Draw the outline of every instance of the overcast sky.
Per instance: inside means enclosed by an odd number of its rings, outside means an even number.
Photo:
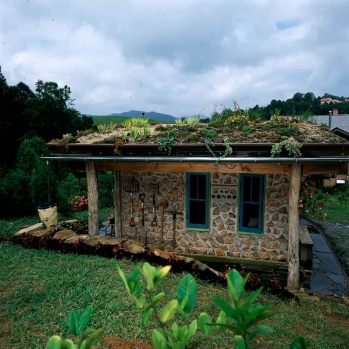
[[[156,111],[180,117],[197,114],[210,115],[216,105],[232,106],[235,100],[243,108],[268,105],[272,99],[284,100],[291,97],[297,92],[312,92],[318,97],[326,92],[341,96],[349,96],[349,0],[105,0],[0,0],[0,65],[9,85],[14,85],[21,81],[27,84],[34,90],[36,80],[53,81],[63,87],[66,83],[71,89],[76,109],[82,113],[103,115],[135,109],[147,112]]]

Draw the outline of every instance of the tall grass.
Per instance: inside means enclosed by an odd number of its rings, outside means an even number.
[[[326,220],[339,223],[348,224],[349,222],[349,218],[348,214],[349,210],[349,199],[348,201],[349,193],[349,184],[337,185],[333,187],[324,188],[323,191],[326,193],[324,201],[326,205],[325,211],[327,214]]]

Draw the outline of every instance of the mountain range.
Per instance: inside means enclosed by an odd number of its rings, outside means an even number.
[[[127,112],[117,113],[110,114],[109,116],[115,116],[134,117],[141,117],[143,116],[150,119],[160,120],[170,122],[175,122],[178,118],[175,117],[171,115],[161,113],[153,112],[155,111],[148,112],[144,112],[136,110],[131,110]]]
[[[167,114],[160,113],[152,111],[150,112],[144,112],[137,110],[130,110],[130,111],[118,113],[113,113],[106,116],[113,116],[134,117],[141,117],[143,116],[150,119],[159,120],[169,122],[174,122],[179,119],[184,118],[188,119],[193,117],[195,116],[189,116],[175,117],[171,115]],[[204,115],[200,115],[201,120],[202,119],[209,118],[209,117]],[[96,116],[98,115],[93,115]]]

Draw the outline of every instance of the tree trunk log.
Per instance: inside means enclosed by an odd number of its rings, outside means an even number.
[[[86,162],[86,175],[87,179],[88,197],[88,232],[89,236],[95,236],[99,235],[99,227],[98,204],[98,191],[97,176],[94,162]]]
[[[299,197],[301,185],[301,165],[297,164],[293,164],[292,167],[291,182],[289,196],[289,230],[288,253],[288,268],[287,289],[291,291],[299,289]]]
[[[121,171],[114,171],[114,198],[113,196],[115,213],[114,215],[115,217],[115,237],[122,237],[122,227],[121,200],[122,191],[121,188]]]

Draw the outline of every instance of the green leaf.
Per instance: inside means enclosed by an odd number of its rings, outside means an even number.
[[[259,296],[263,289],[263,287],[261,287],[259,288],[250,294],[250,295],[247,300],[245,304],[245,309],[248,309],[257,297]]]
[[[161,268],[156,269],[155,275],[153,279],[154,285],[154,287],[156,287],[166,275],[167,275],[171,268],[171,266],[166,266]]]
[[[81,348],[82,344],[94,331],[94,329],[89,329],[85,331],[81,336],[79,341],[78,348]]]
[[[69,340],[65,339],[67,340],[62,340],[61,343],[61,349],[76,349],[76,347],[73,342],[74,341]]]
[[[93,344],[100,336],[104,330],[101,328],[96,330],[82,343],[82,345],[81,349],[89,349]]]
[[[154,279],[156,271],[154,267],[152,266],[147,262],[146,262],[143,264],[142,271],[147,283],[147,289],[148,291],[152,291],[154,288]]]
[[[155,305],[155,304],[165,296],[165,294],[166,293],[162,292],[156,295],[152,298],[151,303]]]
[[[265,336],[270,334],[275,331],[270,327],[265,325],[258,325],[252,330],[248,337],[249,342],[250,341],[257,335],[261,335]]]
[[[128,278],[127,277],[128,282],[136,282],[136,280],[138,276],[141,266],[137,266],[132,272]]]
[[[131,295],[131,291],[129,286],[128,283],[128,282],[125,275],[123,271],[119,266],[117,263],[117,267],[118,273],[121,279],[122,280],[125,287],[129,294],[130,295]]]
[[[175,337],[177,338],[179,327],[178,329],[178,325],[176,322],[172,324],[171,329],[172,332],[174,336]]]
[[[171,268],[171,266],[166,266],[161,268],[160,267],[157,271],[158,276],[159,275],[161,279],[165,277],[169,272]]]
[[[227,316],[225,312],[222,310],[219,314],[216,320],[216,325],[217,325],[223,329],[229,325],[229,321]]]
[[[187,344],[180,342],[176,342],[178,343],[175,343],[171,346],[173,347],[169,346],[169,347],[175,349],[185,349],[186,345]]]
[[[267,312],[272,306],[272,305],[261,306],[258,302],[249,310],[247,318],[246,316],[245,318],[245,322],[247,326],[251,326],[251,325],[261,321],[262,320],[269,318],[274,314]]]
[[[155,344],[158,349],[166,349],[166,343],[165,339],[161,333],[158,330],[154,329],[152,335],[153,340]]]
[[[57,335],[54,335],[49,338],[49,339],[46,346],[46,349],[61,349],[61,337]]]
[[[208,335],[210,331],[212,322],[208,314],[204,312],[205,313],[201,313],[199,317],[199,327],[202,332],[206,335]]]
[[[197,330],[197,320],[194,320],[189,324],[186,336],[186,342],[190,342],[189,341],[195,334]]]
[[[190,274],[187,274],[187,275],[183,277],[178,286],[177,291],[177,298],[178,302],[181,306],[181,308],[186,315],[188,315],[193,309],[196,303],[197,299],[197,284],[194,277]],[[186,298],[188,302],[184,302],[182,308],[182,303]]]
[[[291,349],[307,349],[306,343],[304,338],[302,337],[299,337],[295,338],[291,344]]]
[[[142,282],[140,281],[133,282],[133,280],[130,285],[130,289],[133,296],[137,297],[138,296],[143,292],[142,287]]]
[[[246,346],[246,344],[244,338],[240,335],[235,335],[234,338],[235,349],[247,349]]]
[[[243,295],[244,291],[245,281],[237,270],[233,269],[232,269],[227,276],[227,280],[228,292],[236,307],[238,302],[240,300]]]
[[[185,341],[185,338],[188,331],[188,327],[185,325],[184,325],[178,330],[177,337],[176,335],[177,340],[181,341],[179,342]]]
[[[78,330],[78,334],[82,333],[84,330],[90,318],[91,313],[93,308],[91,307],[93,306],[88,306],[85,310],[83,314],[81,316],[79,320]]]
[[[136,298],[137,307],[140,309],[142,309],[145,303],[146,299],[145,295],[141,295]]]
[[[218,298],[213,299],[213,301],[224,311],[227,316],[238,321],[242,320],[241,319],[241,315],[242,309],[234,308],[229,304],[223,300]]]
[[[76,336],[77,335],[79,334],[78,329],[79,328],[80,316],[75,311],[71,311],[68,318],[68,325],[71,333]]]
[[[160,314],[160,320],[162,323],[166,323],[167,321],[171,319],[175,312],[178,304],[178,301],[176,300],[172,300],[165,305]]]
[[[142,326],[146,326],[150,319],[153,313],[153,308],[149,308],[151,309],[148,309],[145,313],[141,314],[141,322]]]

